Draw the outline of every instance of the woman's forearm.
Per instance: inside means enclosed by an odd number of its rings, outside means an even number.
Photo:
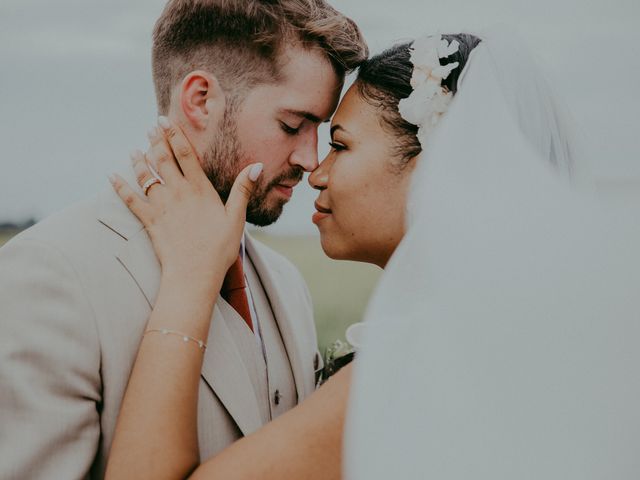
[[[199,381],[204,352],[196,343],[190,340],[185,342],[181,336],[152,332],[144,335],[123,402],[109,459],[106,478],[111,479],[127,478],[184,479],[198,466],[199,454],[197,439],[197,408]],[[199,280],[197,275],[186,276],[169,272],[163,274],[156,304],[148,322],[147,330],[173,330],[203,341],[207,339],[214,304],[225,272],[210,273]]]
[[[120,413],[107,469],[108,479],[164,478],[185,479],[198,464],[197,419],[198,392],[204,352],[199,343],[207,340],[213,308],[226,272],[237,258],[244,229],[247,206],[263,168],[262,164],[249,164],[238,175],[225,202],[221,199],[203,169],[198,155],[180,127],[163,116],[159,126],[150,136],[151,148],[146,154],[135,152],[132,156],[132,166],[144,197],[119,176],[114,175],[111,180],[116,193],[146,229],[162,267],[162,275],[159,293],[136,359]]]
[[[299,480],[336,480],[341,478],[342,466],[343,433],[350,386],[352,365],[348,365],[335,375],[318,390],[301,404],[265,426],[253,434],[238,441],[213,458],[201,465],[190,478],[194,480]]]
[[[197,408],[199,381],[203,354],[195,344],[171,336],[147,334],[144,338],[130,380],[117,427],[106,476],[107,480],[125,478],[129,479],[144,478],[182,480],[187,478],[212,480],[287,479],[327,480],[340,478],[343,429],[351,375],[351,365],[347,366],[301,404],[253,434],[237,442],[199,467],[199,453],[197,437]],[[156,306],[149,320],[148,329],[173,328],[175,318],[184,318],[190,335],[207,338],[214,301],[222,282],[220,273],[218,282],[207,287],[191,287],[178,279],[163,278]]]

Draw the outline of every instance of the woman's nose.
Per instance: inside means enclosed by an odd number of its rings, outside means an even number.
[[[323,190],[327,188],[329,177],[330,163],[329,154],[318,166],[310,175],[308,181],[311,187],[317,190]]]

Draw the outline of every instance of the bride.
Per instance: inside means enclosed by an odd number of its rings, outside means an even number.
[[[610,478],[630,480],[640,478],[637,450],[640,443],[640,377],[638,373],[640,330],[640,271],[638,206],[640,189],[599,190],[584,164],[584,150],[578,150],[526,51],[513,35],[494,31],[476,48],[459,81],[457,95],[435,129],[427,134],[425,148],[417,164],[408,203],[408,228],[386,269],[368,308],[362,348],[354,372],[345,441],[345,476],[352,480],[400,478],[475,479],[534,479],[591,480]],[[426,109],[419,96],[400,108],[414,119]]]
[[[424,307],[421,297],[456,288],[463,303],[477,299],[460,277],[446,277],[446,266],[434,259],[423,232],[438,232],[440,244],[461,240],[445,234],[473,232],[478,219],[466,214],[464,206],[473,207],[473,201],[457,205],[432,204],[449,191],[463,192],[443,172],[452,171],[464,178],[466,188],[500,172],[507,183],[513,170],[518,170],[519,189],[530,173],[534,188],[559,184],[557,172],[570,172],[574,152],[559,109],[526,53],[511,37],[482,37],[462,34],[426,37],[390,49],[362,64],[357,80],[344,97],[331,125],[332,151],[308,180],[319,192],[313,219],[320,231],[323,250],[332,258],[365,261],[387,269],[368,314],[374,327],[399,314],[407,317],[401,324],[414,326]],[[124,400],[107,471],[107,478],[340,478],[342,469],[343,429],[353,367],[344,368],[301,405],[199,466],[196,425],[198,380],[203,352],[168,336],[148,335],[144,336]],[[121,178],[114,178],[114,188],[149,231],[162,266],[162,286],[147,328],[181,331],[196,339],[207,337],[213,302],[226,272],[237,255],[244,226],[244,211],[261,165],[251,165],[240,172],[228,201],[224,206],[200,169],[198,160],[176,125],[168,139],[177,163],[145,200]],[[393,388],[412,385],[394,382],[392,368],[401,369],[412,364],[392,361],[377,380],[373,366],[380,367],[382,358],[365,345],[347,431],[347,472],[358,478],[387,478],[374,470],[390,458],[411,467],[419,457],[420,437],[404,452],[390,447],[384,438],[370,439],[368,433],[378,423],[379,431],[405,447],[414,432],[406,423],[415,410],[403,412],[404,427],[392,436],[394,416],[387,413],[393,395],[405,400],[408,394]],[[458,257],[449,256],[451,271],[459,273],[455,263],[473,262],[473,250],[457,251]],[[420,339],[404,328],[403,337],[415,355]],[[391,330],[377,327],[368,336],[380,346],[382,337]],[[138,174],[148,168],[142,159],[133,161]],[[423,215],[438,208],[453,215],[430,216]],[[439,286],[426,281],[431,274],[444,281]],[[369,391],[381,395],[366,408]],[[416,477],[416,470],[406,470],[403,478]],[[404,348],[390,336],[398,354]],[[536,216],[526,210],[524,222]],[[490,214],[480,219],[492,226]],[[468,224],[469,231],[450,227]],[[510,157],[517,169],[503,163]],[[436,269],[432,272],[420,270],[423,266]]]

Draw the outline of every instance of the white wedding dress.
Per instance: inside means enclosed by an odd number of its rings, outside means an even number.
[[[348,480],[432,479],[443,480],[539,480],[640,479],[640,195],[637,190],[611,197],[568,179],[567,171],[579,172],[580,156],[570,149],[571,141],[556,104],[523,47],[512,36],[489,34],[473,54],[457,95],[432,136],[415,173],[409,209],[410,219],[407,235],[390,262],[370,304],[355,373],[345,439],[345,475]]]

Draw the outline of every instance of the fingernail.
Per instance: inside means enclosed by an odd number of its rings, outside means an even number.
[[[156,127],[152,127],[147,133],[147,136],[152,143],[158,136],[158,132]]]
[[[263,164],[261,163],[256,163],[250,170],[249,175],[249,179],[253,182],[255,182],[263,171]]]
[[[130,156],[131,160],[136,161],[141,157],[145,156],[144,155],[141,150],[137,149],[131,151]]]
[[[108,178],[111,184],[115,186],[116,180],[115,174],[110,174],[112,175],[108,175]]]
[[[171,126],[169,119],[165,116],[159,116],[158,119],[158,125],[165,130],[170,128]]]

